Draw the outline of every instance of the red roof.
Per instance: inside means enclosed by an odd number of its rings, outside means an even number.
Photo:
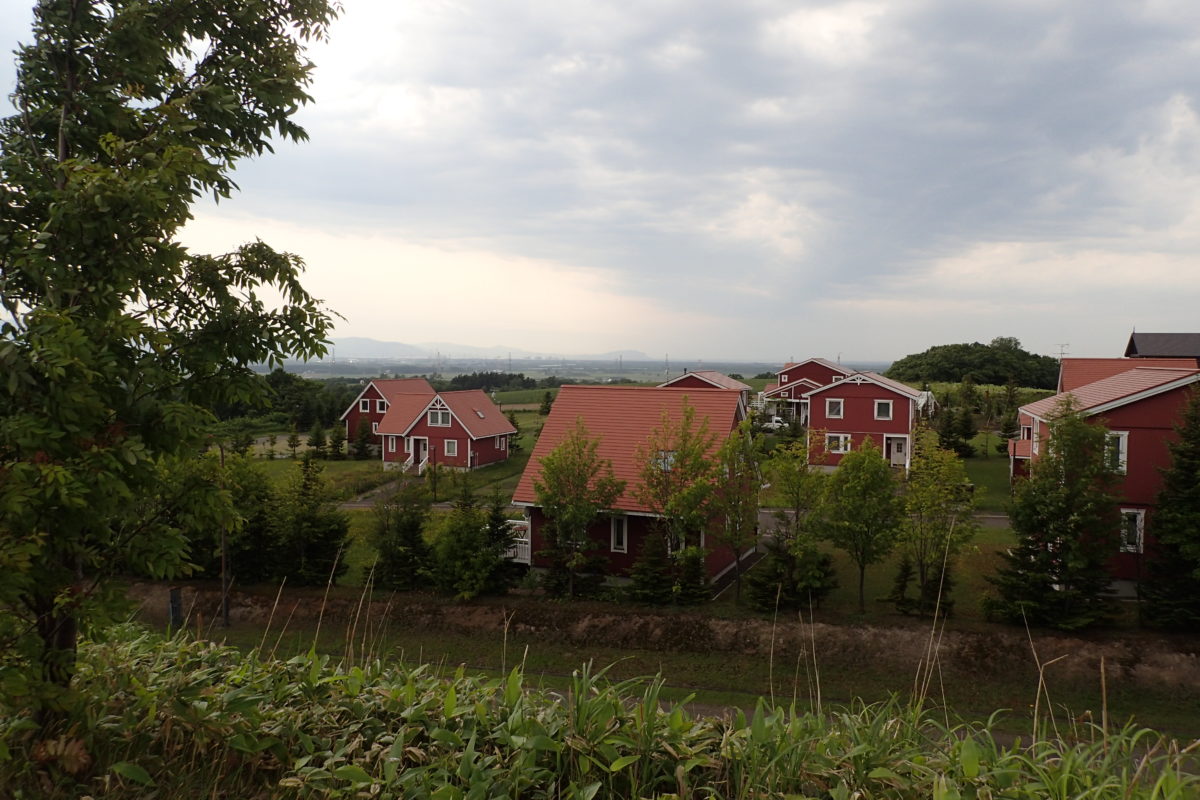
[[[1158,367],[1184,369],[1194,369],[1200,366],[1200,360],[1192,358],[1073,358],[1062,358],[1058,383],[1058,392],[1069,392],[1075,389],[1119,374],[1132,369],[1146,367]]]
[[[541,461],[575,429],[576,420],[580,418],[591,436],[599,438],[598,456],[612,462],[615,477],[626,482],[625,492],[613,506],[618,510],[648,513],[650,509],[635,499],[642,466],[637,459],[638,451],[661,423],[664,409],[672,420],[681,419],[685,401],[695,409],[697,420],[708,420],[709,431],[714,435],[714,453],[729,432],[735,428],[741,417],[741,393],[733,390],[694,390],[670,387],[568,386],[561,388],[514,494],[514,503],[537,504],[534,483],[541,478]]]
[[[421,377],[393,379],[376,379],[371,381],[390,404],[392,397],[398,395],[423,394],[430,397],[434,394],[434,390],[427,380]]]
[[[782,390],[796,387],[800,387],[802,393],[818,387],[821,385],[806,378],[800,378],[795,381],[781,384],[770,384],[765,388],[763,394],[765,398],[780,393]]]
[[[422,414],[436,395],[432,391],[428,394],[396,394],[390,400],[387,412],[380,422],[378,428],[379,434],[403,435]]]
[[[500,435],[513,434],[517,431],[491,399],[484,391],[476,389],[439,393],[441,398],[468,431],[471,436],[476,439]]]
[[[1063,400],[1069,396],[1073,397],[1078,410],[1085,414],[1094,414],[1150,396],[1200,379],[1200,370],[1155,368],[1133,368],[1121,373],[1021,407],[1022,412],[1043,420],[1052,417]]]
[[[751,387],[718,371],[710,370],[696,370],[682,374],[659,385],[659,387],[668,387],[677,382],[690,376],[699,378],[713,384],[715,388],[734,389],[741,391],[751,391]]]
[[[776,373],[777,375],[792,368],[809,363],[816,363],[843,374],[849,376],[853,371],[844,367],[840,364],[820,357],[813,357],[799,362],[789,362],[785,363],[784,367]]]

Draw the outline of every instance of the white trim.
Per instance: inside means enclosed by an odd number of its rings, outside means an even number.
[[[370,413],[371,402],[369,398],[361,398],[358,402],[358,409],[360,413]]]
[[[842,373],[844,375],[851,375],[853,371],[845,368],[838,364],[819,357],[811,357],[803,361],[792,364],[776,373],[780,378],[784,372],[811,363],[816,363],[820,365]]]
[[[848,433],[826,433],[825,438],[825,451],[831,454],[846,454],[852,451],[852,435]],[[838,449],[831,447],[831,440],[836,439],[838,443]]]
[[[386,399],[380,398],[376,398],[376,413],[386,413],[388,407],[388,403]]]
[[[393,453],[397,452],[396,441],[397,436],[391,435],[387,437],[388,439],[388,452]]]
[[[1117,439],[1117,447],[1116,452],[1117,458],[1114,471],[1122,475],[1127,473],[1128,461],[1128,453],[1129,431],[1108,431],[1106,435],[1105,450],[1105,459],[1107,464],[1109,461],[1109,442],[1113,439]]]
[[[458,457],[458,439],[445,439],[443,442],[443,454],[447,457]]]
[[[448,409],[430,408],[425,410],[426,422],[430,427],[451,427],[454,414]],[[439,421],[435,421],[435,414],[436,416]]]
[[[495,449],[499,451],[507,451],[508,436],[503,434],[496,435]]]
[[[369,381],[359,394],[338,419],[345,419],[349,414],[359,403],[368,390],[374,386],[374,381]],[[383,392],[376,387],[377,392],[382,396]]]
[[[844,419],[844,398],[826,398],[825,417],[829,419]],[[832,409],[832,404],[837,404],[837,413],[835,414]]]
[[[406,436],[402,436],[403,444],[403,451],[406,453],[412,453],[412,442],[411,438]]]
[[[1135,508],[1120,508],[1121,522],[1119,552],[1124,553],[1144,553],[1145,509]],[[1126,544],[1126,524],[1128,517],[1136,514],[1135,542]]]
[[[787,383],[789,379],[789,376],[781,372],[779,375],[780,380],[780,384]]]
[[[869,373],[855,373],[849,375],[842,380],[815,389],[804,394],[806,398],[847,383],[854,384],[870,383],[894,394],[912,399],[918,399],[921,393],[915,390],[905,391],[895,386],[890,385],[874,378]]]
[[[893,400],[888,400],[874,399],[873,403],[874,419],[878,421],[891,421],[893,418]],[[886,404],[887,408],[887,416],[880,416],[879,412],[881,404]]]
[[[610,518],[610,552],[617,553],[628,553],[628,521],[626,515],[617,515]],[[620,546],[618,548],[617,536],[619,528],[621,536]]]
[[[1200,371],[1172,381],[1142,390],[1133,394],[1085,409],[1081,409],[1079,413],[1085,416],[1092,416],[1130,404],[1195,383],[1200,381]],[[1023,406],[1018,411],[1036,420],[1049,423],[1052,418],[1043,418],[1027,410],[1029,406]],[[1054,399],[1074,392],[1063,392],[1048,399]],[[1081,386],[1076,389],[1085,388]]]
[[[371,423],[372,427],[372,434],[378,434],[379,422],[374,421]]]

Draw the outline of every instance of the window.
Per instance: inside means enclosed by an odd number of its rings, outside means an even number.
[[[826,451],[832,454],[843,454],[851,451],[851,436],[848,434],[826,434]]]
[[[382,399],[376,399],[376,411],[380,413],[386,412],[388,405],[386,400]]]
[[[611,552],[618,553],[627,553],[627,516],[614,516],[611,520],[611,529],[610,546]]]
[[[502,451],[507,450],[507,436],[501,435],[496,437],[496,449]]]
[[[832,382],[837,382],[843,380],[843,376],[833,376]]]
[[[875,407],[874,416],[875,420],[891,420],[893,411],[893,401],[889,400],[876,400],[874,405]]]
[[[1027,440],[1031,439],[1032,431],[1031,426],[1021,426],[1020,431],[1020,438],[1023,440]]]
[[[431,426],[445,427],[450,426],[451,420],[450,411],[447,409],[431,409],[428,413],[428,424]]]
[[[834,419],[841,419],[843,416],[843,399],[826,399],[826,417]]]
[[[671,451],[659,450],[657,458],[657,464],[662,471],[668,472],[672,471],[677,453],[676,451]]]
[[[444,454],[449,457],[456,457],[458,453],[457,440],[444,440]]]
[[[378,428],[379,424],[378,422],[373,422],[371,423],[372,427],[372,433],[374,434],[378,432]]]
[[[359,400],[359,408],[360,412],[370,412],[370,400],[365,398]]]
[[[1035,428],[1032,432],[1032,442],[1031,449],[1033,454],[1039,454],[1039,447],[1040,439],[1038,430]]]
[[[408,437],[404,437],[404,453],[412,453],[412,440]]]
[[[1120,536],[1120,552],[1127,553],[1143,553],[1144,522],[1145,511],[1141,509],[1121,509]]]
[[[388,451],[393,453],[397,451],[396,442],[397,437],[393,436],[388,436]]]
[[[788,380],[788,375],[784,374],[780,376],[781,382],[782,383],[786,383]]]
[[[1128,432],[1111,432],[1107,434],[1105,455],[1107,467],[1118,474],[1125,474],[1127,466]]]

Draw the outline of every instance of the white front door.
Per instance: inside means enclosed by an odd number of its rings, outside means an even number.
[[[900,437],[885,437],[885,455],[888,457],[890,465],[894,467],[904,467],[906,464],[906,448],[907,442],[906,438]]]

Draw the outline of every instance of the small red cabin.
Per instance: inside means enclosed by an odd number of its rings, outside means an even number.
[[[858,372],[804,394],[809,406],[809,425],[811,436],[809,463],[829,468],[836,467],[844,454],[860,447],[869,436],[892,466],[908,469],[911,457],[911,441],[913,426],[928,399],[928,394],[873,372]]]

